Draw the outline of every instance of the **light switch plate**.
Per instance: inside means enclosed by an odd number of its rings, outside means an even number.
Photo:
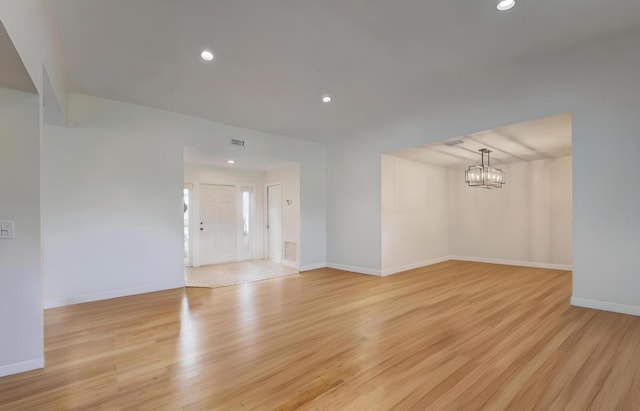
[[[0,220],[0,239],[13,239],[14,237],[14,221],[4,220]]]

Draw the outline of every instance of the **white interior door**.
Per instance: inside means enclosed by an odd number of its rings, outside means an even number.
[[[235,186],[217,185],[208,185],[202,184],[200,188],[200,220],[199,224],[200,234],[200,264],[204,265],[235,261],[236,235],[236,211]]]
[[[282,261],[282,208],[281,185],[269,185],[267,188],[267,221],[268,255],[270,260],[279,263]]]

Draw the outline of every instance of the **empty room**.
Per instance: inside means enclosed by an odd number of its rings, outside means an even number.
[[[640,410],[640,186],[636,178],[640,143],[640,2],[544,0],[405,1],[391,2],[327,1],[0,0],[0,410]]]
[[[564,271],[568,278],[572,269],[571,114],[560,114],[393,152],[382,156],[381,190],[382,274],[387,275],[451,260],[457,260]]]

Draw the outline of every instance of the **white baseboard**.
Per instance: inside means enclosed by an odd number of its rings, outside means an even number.
[[[447,261],[453,259],[449,256],[441,257],[425,261],[403,265],[389,269],[382,270],[382,276],[386,276],[410,270],[427,266]]]
[[[394,274],[447,261],[452,260],[456,260],[517,266],[572,271],[572,265],[567,265],[546,263],[522,261],[478,257],[460,256],[454,255],[441,257],[434,259],[420,262],[407,264],[389,269],[381,270],[371,268],[331,263],[326,264],[328,267],[357,273],[378,276],[385,276]],[[300,271],[305,271],[308,266],[303,266]]]
[[[551,269],[557,270],[572,271],[572,265],[555,264],[547,263],[535,262],[499,259],[491,258],[460,256],[454,255],[449,257],[449,259],[454,260],[488,263],[506,265]]]
[[[305,265],[300,267],[299,270],[301,272],[313,270],[327,267],[327,263],[326,262],[323,262],[319,263],[314,263]]]
[[[45,309],[57,307],[88,302],[108,299],[140,294],[178,288],[182,288],[186,285],[183,280],[182,282],[172,283],[142,287],[116,290],[94,293],[79,296],[56,299],[49,299],[45,300],[44,305]]]
[[[414,263],[392,268],[392,269],[381,270],[370,268],[331,263],[327,263],[328,267],[352,272],[370,275],[381,276],[391,275],[405,271],[451,260],[456,260],[478,262],[529,267],[550,269],[572,271],[572,265],[566,265],[545,263],[498,259],[477,257],[459,256],[445,256],[435,259]]]
[[[576,297],[571,296],[571,305],[580,307],[589,308],[613,312],[632,315],[636,316],[640,316],[640,306],[617,303]]]
[[[10,375],[24,372],[36,369],[44,368],[44,358],[40,357],[35,359],[12,364],[0,366],[0,377],[2,377]]]
[[[371,268],[355,266],[331,263],[327,263],[328,267],[345,271],[376,276],[381,276],[381,270]]]

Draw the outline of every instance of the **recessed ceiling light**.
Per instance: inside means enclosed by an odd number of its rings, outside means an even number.
[[[205,49],[204,51],[203,49],[200,55],[201,57],[204,61],[211,61],[214,59],[214,55],[212,51]]]
[[[228,162],[226,163],[231,164],[235,164],[235,161],[231,159],[226,161]]]
[[[330,96],[326,95],[325,94],[322,98],[322,100],[324,103],[328,103],[332,100]]]
[[[500,11],[505,11],[510,9],[514,7],[515,5],[515,0],[500,0],[497,5],[497,9]]]

